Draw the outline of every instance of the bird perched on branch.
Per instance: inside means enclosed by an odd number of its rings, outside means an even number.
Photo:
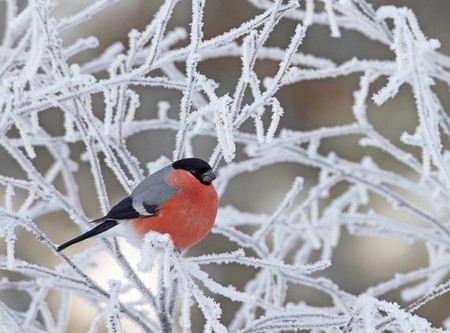
[[[199,242],[209,233],[214,223],[218,207],[218,196],[212,182],[216,177],[209,164],[199,158],[185,158],[177,161],[161,169],[144,179],[134,190],[131,195],[125,198],[112,208],[105,216],[93,221],[97,226],[83,234],[59,246],[56,251],[61,251],[69,246],[91,237],[125,236],[133,245],[139,246],[147,232],[154,231],[164,234],[169,234],[176,248],[182,251]]]

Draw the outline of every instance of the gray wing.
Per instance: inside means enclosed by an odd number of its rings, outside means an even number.
[[[102,220],[109,219],[119,220],[153,216],[157,215],[159,207],[174,196],[178,190],[165,182],[172,172],[172,166],[169,165],[145,178],[134,190],[129,197],[125,198],[112,208]]]

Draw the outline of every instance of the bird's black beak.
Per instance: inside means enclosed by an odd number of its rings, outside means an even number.
[[[212,183],[212,181],[216,179],[216,176],[212,170],[209,170],[207,171],[201,175],[201,182],[204,184],[208,185]]]

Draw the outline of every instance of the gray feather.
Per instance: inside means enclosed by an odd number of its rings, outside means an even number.
[[[133,200],[133,206],[149,207],[151,206],[155,207],[159,207],[173,197],[178,191],[177,189],[173,187],[166,183],[167,178],[171,176],[173,169],[171,164],[165,167],[145,178],[134,190],[131,195],[131,197]]]

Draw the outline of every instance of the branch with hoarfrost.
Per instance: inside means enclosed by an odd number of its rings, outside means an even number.
[[[422,18],[410,9],[376,5],[364,0],[342,1],[290,1],[248,0],[253,11],[244,21],[231,20],[226,28],[210,30],[209,25],[221,17],[211,17],[213,3],[193,0],[186,26],[176,20],[183,2],[165,0],[142,30],[131,29],[127,43],[114,42],[96,56],[79,63],[80,55],[104,46],[96,36],[79,36],[82,24],[123,3],[115,0],[98,0],[65,16],[57,11],[67,4],[50,1],[35,1],[19,6],[12,0],[4,2],[0,55],[0,157],[6,166],[0,165],[0,236],[5,246],[0,255],[0,269],[6,276],[0,280],[0,290],[27,298],[18,311],[10,297],[0,295],[0,331],[64,333],[75,320],[70,301],[74,295],[95,309],[88,331],[126,332],[129,324],[143,332],[204,332],[361,331],[443,331],[446,325],[418,315],[416,309],[448,295],[450,228],[448,223],[450,191],[449,150],[450,119],[445,107],[445,97],[436,85],[450,86],[450,57],[439,52],[439,41],[427,37],[418,25]],[[221,254],[205,246],[203,255],[185,256],[176,251],[168,235],[147,234],[136,265],[126,248],[114,240],[103,240],[71,257],[55,252],[59,232],[71,222],[82,231],[89,229],[90,214],[106,214],[115,196],[114,186],[129,194],[149,171],[170,163],[166,156],[176,159],[196,154],[205,155],[217,173],[216,188],[221,198],[234,197],[233,186],[248,174],[257,177],[262,169],[280,170],[291,165],[296,174],[275,171],[280,187],[267,192],[257,211],[245,207],[252,202],[221,205],[212,234],[228,246]],[[423,247],[428,260],[421,266],[397,273],[357,292],[335,281],[336,258],[348,236],[358,239],[375,236]],[[290,117],[300,103],[284,101],[286,86],[330,79],[344,82],[350,76],[358,79],[349,110],[353,118],[339,125],[293,130]],[[353,42],[349,58],[337,63],[332,53],[309,52],[303,41],[313,35],[315,26],[328,26],[327,36],[339,41],[354,32],[391,52],[392,58],[384,59],[356,57],[352,50],[365,47]],[[415,107],[407,110],[416,121],[413,127],[388,134],[374,122],[373,109],[385,108],[408,85]],[[343,147],[329,149],[330,141],[350,140],[363,153],[350,157]],[[100,268],[108,273],[108,282],[90,272],[107,258],[113,267]],[[235,60],[235,73],[221,73],[222,61]],[[314,291],[314,298],[327,300],[320,306],[304,297],[304,290]],[[385,295],[398,290],[401,297],[396,304],[385,301]],[[64,39],[68,30],[78,36],[72,43]],[[159,143],[155,137],[171,138]],[[145,155],[155,151],[162,157]],[[410,305],[401,309],[400,300]],[[278,36],[290,36],[284,43]],[[60,260],[59,265],[44,259]]]

